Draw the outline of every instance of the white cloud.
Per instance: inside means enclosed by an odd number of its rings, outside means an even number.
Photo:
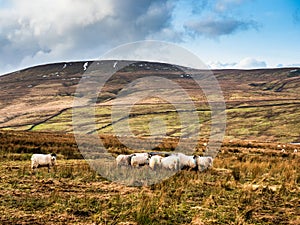
[[[243,21],[231,18],[223,18],[221,19],[209,18],[207,19],[192,21],[188,22],[185,27],[190,30],[196,33],[197,34],[206,36],[212,38],[218,37],[224,35],[228,35],[234,33],[238,31],[252,29],[250,28],[255,28],[256,30],[257,26],[254,21]]]
[[[115,0],[89,0],[85,1],[79,0],[21,0],[4,0],[0,6],[0,74],[8,71],[43,63],[74,60],[96,59],[108,50],[121,44],[148,39],[153,39],[176,42],[183,42],[195,34],[213,38],[234,33],[240,31],[256,28],[255,22],[238,18],[229,17],[226,13],[246,0],[215,0],[211,1],[205,0]],[[213,13],[208,17],[202,13],[208,11]],[[180,12],[181,16],[177,17],[173,14]],[[187,16],[184,9],[190,8]]]
[[[215,9],[220,12],[226,11],[226,10],[230,9],[233,5],[237,5],[242,3],[245,0],[217,0],[215,4]]]
[[[211,69],[231,69],[235,67],[236,63],[222,63],[218,61],[216,62],[212,62],[208,64]]]
[[[267,66],[266,62],[255,59],[255,58],[248,57],[243,59],[238,62],[225,63],[217,62],[213,62],[209,63],[209,67],[212,69],[253,69],[262,68],[266,68]]]
[[[230,35],[235,33],[239,31],[243,31],[253,29],[259,29],[259,24],[254,20],[249,18],[245,18],[237,15],[242,15],[239,8],[242,4],[250,0],[213,0],[211,1],[205,0],[201,1],[195,1],[195,6],[192,11],[193,15],[190,19],[183,24],[184,28],[188,31],[195,35],[201,35],[210,38],[217,38],[224,35]]]
[[[235,68],[244,69],[263,68],[267,67],[267,66],[266,62],[255,59],[255,58],[248,57],[243,59],[240,62],[235,65]]]
[[[279,64],[275,67],[281,68],[288,67],[300,67],[300,63],[296,63],[294,64]]]
[[[155,34],[157,37],[164,38],[165,34],[169,39],[177,36],[170,31],[170,23],[173,6],[172,1],[166,0],[141,0],[137,1],[133,0],[90,0],[86,1],[76,0],[63,0],[65,1],[54,0],[50,1],[46,0],[12,0],[8,7],[0,7],[0,73],[12,67],[23,67],[38,63],[52,62],[56,62],[60,60],[69,60],[89,58],[93,57],[96,58],[101,55],[104,51],[120,44],[143,39]]]

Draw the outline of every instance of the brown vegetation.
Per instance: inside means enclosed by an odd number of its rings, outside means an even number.
[[[281,153],[277,147],[277,143],[262,143],[239,141],[225,141],[214,163],[214,168],[203,173],[192,171],[182,171],[160,183],[149,186],[135,187],[127,187],[117,183],[108,181],[90,168],[85,160],[71,158],[80,158],[72,135],[29,132],[1,132],[0,196],[1,224],[172,224],[299,224],[300,186],[299,155],[291,152],[294,146],[286,145],[287,153]],[[35,174],[31,173],[29,156],[35,152],[58,152],[58,167],[49,173],[43,167]],[[126,147],[121,145],[112,136],[102,137],[106,146],[112,153],[131,152]],[[177,140],[167,139],[165,146],[173,146]],[[203,144],[200,140],[198,152],[200,153]]]
[[[280,68],[276,69],[242,70],[218,70],[212,71],[220,84],[226,102],[227,128],[226,137],[230,139],[257,140],[263,141],[300,142],[299,138],[300,128],[294,124],[299,124],[299,106],[300,78],[298,74],[291,76],[290,71],[294,68]],[[0,128],[17,130],[55,131],[72,133],[72,106],[74,98],[80,98],[80,96],[74,96],[79,80],[85,76],[83,68],[84,62],[68,62],[40,66],[20,71],[0,77]],[[133,64],[117,72],[107,81],[97,99],[93,99],[97,104],[97,116],[100,128],[106,127],[99,132],[104,134],[111,133],[110,126],[111,121],[110,114],[110,106],[114,104],[114,100],[121,90],[124,98],[132,93],[126,89],[128,84],[140,78],[150,76],[158,76],[166,78],[184,88],[191,97],[196,105],[200,121],[204,128],[204,137],[207,138],[209,122],[207,115],[209,111],[206,99],[200,89],[190,77],[182,76],[183,72],[179,67],[158,63],[151,63],[141,62],[142,68],[139,63]],[[158,111],[165,118],[174,119],[174,108],[164,107],[165,103],[153,98],[139,103],[140,107],[131,113],[136,116],[131,120],[136,119],[136,131],[140,136],[147,135],[139,121],[145,121],[146,117]],[[168,135],[172,137],[178,136],[180,131],[176,123],[170,123],[168,131]],[[105,65],[114,64],[111,60],[97,63]],[[137,93],[141,93],[138,86],[136,88]],[[200,71],[191,71],[196,74]]]
[[[299,74],[291,74],[289,68],[260,70],[219,70],[213,71],[221,86],[226,103],[227,127],[224,141],[212,169],[202,173],[194,171],[181,171],[157,184],[137,183],[132,182],[130,187],[109,180],[92,169],[83,157],[73,134],[72,109],[73,99],[82,97],[75,94],[78,83],[84,75],[83,62],[69,62],[40,66],[20,71],[0,77],[0,211],[0,224],[191,224],[195,225],[224,224],[300,224],[300,158],[299,153],[294,153],[295,146],[289,142],[300,142],[300,122],[299,105],[300,79]],[[151,75],[164,77],[185,88],[196,106],[201,126],[201,137],[195,149],[189,149],[192,139],[185,139],[185,149],[199,155],[203,155],[210,132],[210,111],[205,97],[189,76],[182,76],[182,70],[167,64],[141,62],[134,64],[119,71],[110,78],[99,96],[91,100],[96,103],[96,130],[87,130],[92,134],[98,135],[106,150],[114,156],[139,151],[174,151],[178,144],[181,131],[176,110],[172,105],[157,98],[144,99],[133,107],[129,117],[132,131],[138,138],[124,136],[123,140],[132,144],[130,149],[115,136],[112,128],[111,107],[122,89],[124,97],[134,93],[126,88],[128,84],[137,79]],[[30,158],[33,153],[57,153],[58,166],[49,173],[43,167],[33,174],[30,168]],[[155,116],[167,121],[167,138],[149,138],[149,123]],[[83,144],[86,149],[95,149],[97,144],[88,134]],[[89,127],[92,118],[82,118],[81,125]],[[281,152],[277,144],[284,145],[285,152]],[[136,170],[147,173],[147,166]],[[110,167],[112,172],[123,170]],[[100,62],[109,66],[112,61]],[[130,180],[131,174],[125,174]],[[137,85],[136,91],[141,91]]]

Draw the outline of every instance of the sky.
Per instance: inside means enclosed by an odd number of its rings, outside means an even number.
[[[111,49],[123,44],[137,41],[150,40],[166,41],[180,46],[197,55],[205,64],[214,69],[229,68],[249,69],[256,68],[267,68],[300,66],[300,0],[85,0],[0,0],[0,74],[6,73],[41,64],[60,62],[98,59],[103,54]]]

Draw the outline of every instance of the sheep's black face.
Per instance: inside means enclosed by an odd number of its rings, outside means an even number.
[[[52,154],[51,155],[51,160],[54,161],[56,160],[56,154],[54,153]]]

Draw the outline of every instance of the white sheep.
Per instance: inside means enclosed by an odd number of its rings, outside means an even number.
[[[122,166],[122,165],[126,166],[130,165],[132,156],[133,156],[133,154],[127,155],[121,154],[116,157],[116,162],[118,166]]]
[[[179,170],[180,167],[179,162],[179,157],[176,155],[172,155],[161,159],[161,167],[165,169],[174,170]]]
[[[196,168],[197,166],[196,160],[197,156],[188,156],[182,153],[176,153],[175,156],[176,154],[179,158],[179,164],[181,169],[189,168],[192,169]]]
[[[149,167],[154,170],[158,167],[160,167],[161,163],[161,161],[163,158],[163,157],[159,155],[155,155],[151,157],[149,161]]]
[[[136,167],[144,165],[149,164],[149,158],[151,156],[147,153],[134,153],[131,158],[131,166]]]
[[[296,149],[294,149],[294,153],[297,153],[299,151]]]
[[[285,149],[282,149],[281,152],[284,153],[286,152]]]
[[[55,166],[56,164],[56,154],[54,153],[50,154],[33,154],[31,158],[31,167],[33,171],[37,168],[42,167],[48,167],[48,172],[50,172],[50,168]]]
[[[203,171],[212,167],[213,165],[213,158],[209,156],[198,156],[196,159],[197,166],[199,171]]]

